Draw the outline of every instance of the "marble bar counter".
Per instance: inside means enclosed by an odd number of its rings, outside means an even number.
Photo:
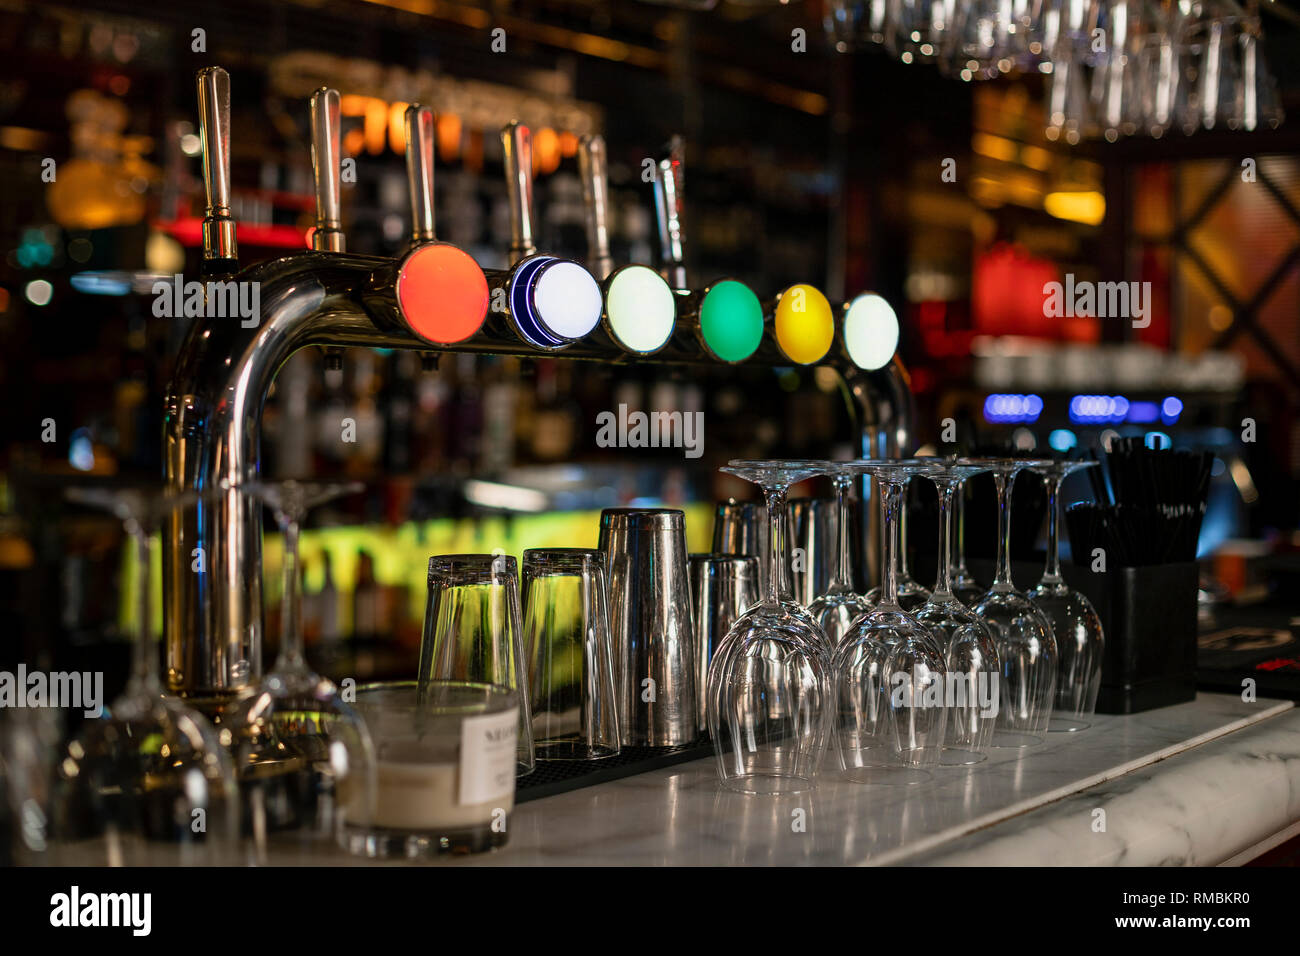
[[[509,844],[496,852],[449,861],[449,865],[855,865],[866,864],[1097,865],[1218,864],[1244,862],[1300,832],[1300,714],[1289,701],[1244,702],[1234,695],[1201,694],[1194,702],[1128,716],[1101,716],[1084,732],[1050,735],[1045,743],[1026,752],[995,750],[987,762],[968,768],[939,768],[928,782],[913,786],[863,786],[826,773],[816,789],[802,794],[756,797],[721,790],[712,758],[691,762],[522,804],[511,814]]]

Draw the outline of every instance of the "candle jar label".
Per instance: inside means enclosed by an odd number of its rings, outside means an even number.
[[[518,735],[518,707],[503,712],[465,718],[461,725],[459,801],[463,805],[484,803],[512,793],[515,783]]]

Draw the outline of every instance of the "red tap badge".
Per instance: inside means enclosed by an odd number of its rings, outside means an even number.
[[[402,263],[396,286],[396,293],[400,311],[414,333],[432,343],[447,345],[458,343],[473,336],[481,327],[486,317],[489,300],[488,286],[483,271],[467,253],[448,243],[431,243],[414,250]]]

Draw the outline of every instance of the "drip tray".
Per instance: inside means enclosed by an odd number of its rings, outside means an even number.
[[[712,746],[706,742],[666,748],[660,747],[624,746],[617,755],[596,760],[538,760],[532,773],[517,779],[516,803],[521,803],[710,756],[714,753]]]

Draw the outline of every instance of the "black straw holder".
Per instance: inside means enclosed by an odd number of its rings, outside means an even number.
[[[1193,700],[1196,693],[1198,564],[1194,561],[1135,567],[1119,567],[1099,574],[1080,564],[1067,568],[1068,583],[1089,597],[1101,618],[1105,640],[1101,685],[1096,708],[1099,713],[1129,714]]]

